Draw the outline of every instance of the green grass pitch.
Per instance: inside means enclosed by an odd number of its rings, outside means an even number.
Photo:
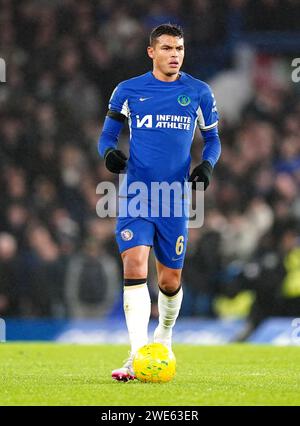
[[[165,384],[150,384],[134,381],[125,383],[112,381],[110,374],[111,370],[119,366],[127,355],[128,347],[124,345],[73,345],[38,343],[33,344],[19,343],[1,343],[0,348],[0,405],[96,405],[101,406],[164,405],[168,406],[177,405],[300,405],[300,347],[253,346],[248,344],[217,346],[173,345],[177,361],[177,372],[173,381]]]

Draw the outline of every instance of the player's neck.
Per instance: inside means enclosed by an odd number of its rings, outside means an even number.
[[[176,74],[169,76],[164,74],[160,71],[156,69],[153,69],[152,73],[156,79],[157,79],[164,82],[173,82],[179,79],[180,75],[179,71],[177,74]]]

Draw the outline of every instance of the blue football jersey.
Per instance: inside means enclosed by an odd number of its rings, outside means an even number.
[[[121,113],[127,117],[130,131],[130,155],[127,167],[127,184],[138,181],[143,182],[147,185],[153,182],[178,182],[183,183],[187,180],[191,161],[190,151],[196,127],[197,125],[204,132],[217,126],[218,120],[218,115],[214,96],[208,84],[181,71],[179,78],[173,82],[164,82],[155,78],[151,71],[145,74],[122,82],[113,91],[109,104],[109,109]]]

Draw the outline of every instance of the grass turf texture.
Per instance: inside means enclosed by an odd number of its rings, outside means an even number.
[[[188,345],[174,345],[174,350],[177,360],[177,374],[172,382],[161,384],[153,384],[134,381],[125,383],[112,381],[110,374],[112,369],[121,366],[129,347],[122,345],[83,345],[3,343],[0,347],[0,405],[110,405],[119,406],[142,405],[196,405],[300,405],[300,347],[253,346],[244,344],[213,347]]]

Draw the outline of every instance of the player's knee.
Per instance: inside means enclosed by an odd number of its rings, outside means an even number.
[[[168,273],[162,274],[159,280],[159,287],[166,293],[172,293],[176,291],[180,285],[180,277],[177,272],[175,269],[173,273],[169,271]]]
[[[159,284],[159,286],[164,293],[172,295],[171,294],[175,293],[179,286],[178,282],[170,283],[170,282],[168,283],[163,283]]]

